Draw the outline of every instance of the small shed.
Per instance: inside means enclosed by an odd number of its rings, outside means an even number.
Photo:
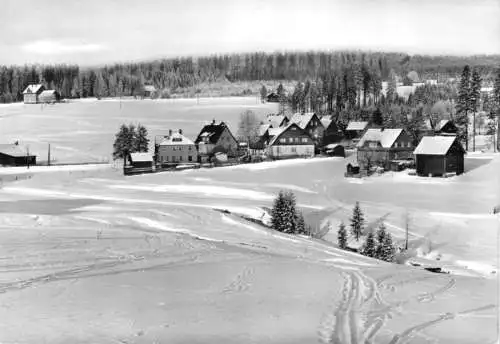
[[[416,169],[417,175],[422,176],[443,176],[449,173],[455,173],[458,175],[464,173],[464,159],[465,151],[456,136],[424,136],[414,152]]]
[[[357,163],[353,162],[352,163],[348,163],[346,167],[347,173],[348,174],[350,175],[355,174],[359,174],[360,172],[360,167]]]
[[[150,168],[152,169],[153,162],[153,158],[152,154],[148,153],[132,153],[129,155],[129,159],[130,167],[135,168],[146,169]]]
[[[143,96],[147,98],[151,98],[154,94],[156,92],[156,88],[152,85],[145,85],[144,88]]]
[[[57,91],[53,90],[44,90],[39,96],[39,103],[54,103],[58,101],[59,99],[59,95]]]
[[[269,102],[273,102],[278,103],[279,101],[279,95],[277,93],[273,92],[269,94],[268,94],[266,98],[266,101]]]
[[[28,154],[28,152],[22,149],[19,145],[15,144],[0,144],[0,166],[21,166],[36,165],[36,156]]]
[[[346,157],[345,156],[345,149],[343,145],[337,144],[330,144],[326,146],[325,147],[325,153],[330,156]]]

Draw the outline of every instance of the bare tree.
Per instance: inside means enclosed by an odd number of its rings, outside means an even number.
[[[258,117],[253,111],[249,110],[245,110],[244,112],[240,114],[240,118],[238,128],[238,139],[242,141],[247,142],[250,144],[254,143],[258,140],[259,136],[259,128],[261,122]]]

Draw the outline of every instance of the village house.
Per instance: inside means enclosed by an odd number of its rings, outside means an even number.
[[[319,118],[315,113],[309,113],[301,114],[297,113],[292,117],[290,121],[297,124],[299,127],[309,134],[313,141],[317,150],[318,150],[322,143],[321,143],[323,136],[324,131],[324,127]]]
[[[422,139],[414,151],[416,170],[418,176],[444,176],[448,173],[454,173],[457,175],[464,173],[464,157],[465,151],[456,136],[427,136],[422,138]]]
[[[355,140],[359,140],[364,134],[368,127],[369,122],[365,121],[350,121],[347,126],[346,130],[347,138],[350,139]]]
[[[198,152],[198,159],[202,162],[208,161],[216,152],[226,153],[230,157],[236,157],[238,153],[238,142],[231,132],[228,126],[223,122],[216,124],[214,119],[211,124],[206,125],[203,127],[195,141]]]
[[[58,92],[54,90],[46,90],[42,92],[41,92],[38,98],[38,102],[41,103],[55,103],[60,100],[60,96]]]
[[[340,142],[343,136],[342,131],[340,130],[335,122],[329,118],[325,117],[323,117],[322,119],[321,117],[321,122],[324,128],[322,143],[325,146],[331,144]]]
[[[399,161],[411,159],[414,148],[412,144],[412,138],[404,129],[387,129],[381,128],[379,129],[368,129],[357,145],[357,162],[362,170],[366,170],[374,166],[380,166],[387,170],[391,169],[391,163],[395,161]]]
[[[272,133],[270,134],[274,134],[267,148],[268,156],[275,159],[282,159],[298,157],[313,157],[315,148],[314,143],[309,134],[295,123],[292,122],[285,127],[277,130],[280,132]]]
[[[270,123],[263,123],[259,126],[256,139],[255,139],[253,143],[252,141],[249,148],[255,153],[264,151],[270,139],[269,130],[272,128]]]
[[[23,92],[23,99],[25,104],[35,104],[39,103],[39,97],[41,93],[45,90],[44,86],[40,84],[29,84]]]
[[[29,153],[23,149],[17,144],[0,144],[0,166],[21,166],[36,165],[36,156]]]
[[[178,132],[173,133],[172,130],[169,130],[169,135],[158,138],[155,138],[155,163],[161,166],[183,163],[192,163],[197,162],[198,158],[196,147],[193,141],[183,135],[183,130],[179,128]]]

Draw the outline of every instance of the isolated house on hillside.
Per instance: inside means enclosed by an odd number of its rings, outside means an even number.
[[[226,153],[229,157],[233,157],[237,156],[238,150],[238,142],[231,132],[227,125],[223,122],[216,124],[215,120],[210,124],[206,125],[203,127],[195,141],[195,144],[198,150],[199,160],[205,161],[212,157],[215,153],[219,152]]]
[[[412,154],[414,149],[411,136],[404,129],[368,129],[357,145],[357,162],[363,170],[373,166],[380,166],[389,171],[391,166],[391,162],[397,160],[407,160],[412,158]]]
[[[337,125],[336,122],[328,118],[325,117],[321,119],[321,122],[324,128],[322,143],[323,147],[329,144],[340,142],[343,136],[342,132]]]
[[[366,121],[350,121],[347,126],[346,130],[347,138],[356,140],[357,139],[361,138],[367,129],[368,127],[368,122]]]
[[[318,116],[314,113],[307,113],[303,114],[297,114],[293,115],[290,121],[297,124],[303,130],[308,133],[314,142],[317,149],[321,145],[321,141],[323,137],[324,127],[321,121]]]
[[[280,131],[272,134],[274,134],[268,145],[267,151],[269,156],[275,159],[282,159],[298,157],[313,157],[315,149],[314,143],[309,134],[295,123],[292,122],[285,127],[277,130]]]
[[[155,138],[155,162],[161,166],[182,163],[193,163],[198,161],[198,155],[196,147],[193,141],[183,135],[182,129],[179,129],[178,132],[173,133],[172,130],[169,130],[169,135]]]
[[[31,155],[26,151],[16,144],[0,144],[0,166],[19,166],[36,165],[36,155]]]
[[[39,95],[38,102],[41,103],[54,103],[58,101],[59,101],[60,97],[58,92],[54,90],[45,90]]]
[[[44,85],[38,84],[29,84],[23,92],[23,99],[25,104],[37,104],[39,101],[39,96],[45,89]]]
[[[413,153],[415,157],[416,171],[419,176],[443,176],[447,173],[455,173],[458,175],[464,173],[464,157],[465,151],[456,136],[425,136],[420,142]]]

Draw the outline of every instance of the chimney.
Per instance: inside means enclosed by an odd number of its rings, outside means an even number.
[[[214,118],[212,121],[212,125],[215,125],[216,121]]]
[[[169,129],[169,136],[172,136],[172,131],[173,130]]]
[[[178,132],[181,136],[183,133],[182,129],[179,129]]]

